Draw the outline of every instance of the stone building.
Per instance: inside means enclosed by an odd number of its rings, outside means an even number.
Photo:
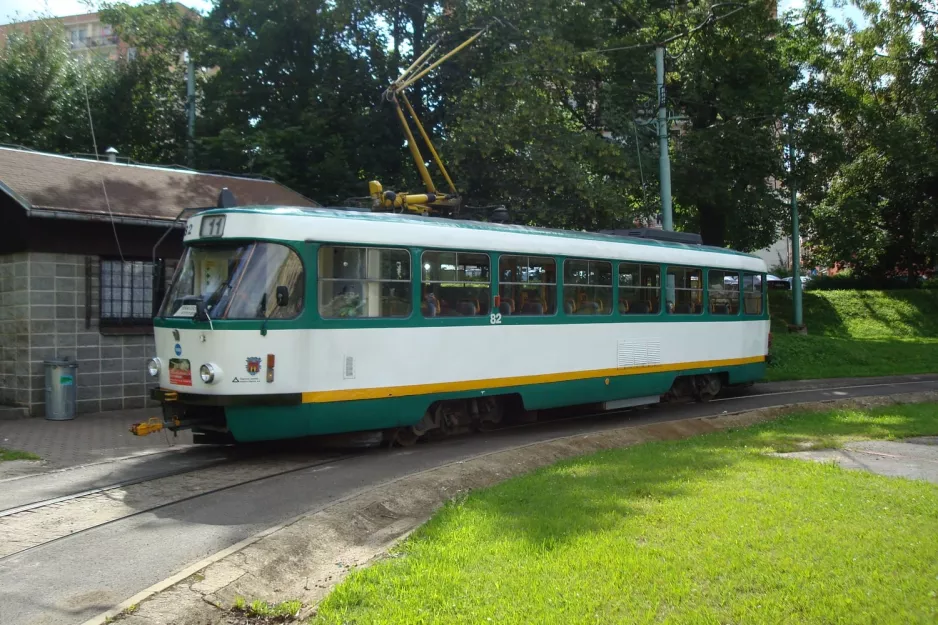
[[[223,189],[228,189],[238,205],[273,205],[318,206],[315,202],[271,180],[201,173],[187,170],[80,159],[16,149],[0,148],[0,349],[0,417],[44,416],[44,360],[66,358],[78,361],[78,413],[146,407],[149,390],[144,365],[153,352],[152,316],[181,252],[182,222],[197,210],[217,206]],[[168,232],[157,250],[154,264],[154,245]],[[173,222],[185,208],[187,212],[174,226]],[[154,266],[162,279],[154,280]]]

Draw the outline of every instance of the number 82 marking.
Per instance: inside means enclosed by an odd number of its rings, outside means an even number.
[[[492,313],[490,316],[490,323],[495,325],[503,323],[502,322],[502,317],[501,313]]]

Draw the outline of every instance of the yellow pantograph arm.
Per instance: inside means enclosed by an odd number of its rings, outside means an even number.
[[[457,194],[455,186],[444,165],[441,158],[434,147],[429,137],[406,96],[402,91],[401,95],[405,105],[409,113],[413,119],[424,141],[431,153],[435,162],[441,171],[445,179],[452,194]],[[427,189],[433,193],[436,189],[432,189]],[[421,161],[420,165],[424,164]]]
[[[406,135],[409,148],[418,168],[421,177],[429,193],[436,193],[435,186],[426,167],[421,153],[420,152],[405,116],[396,97],[394,97],[393,101],[397,115]]]

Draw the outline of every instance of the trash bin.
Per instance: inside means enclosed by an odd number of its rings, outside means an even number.
[[[77,394],[77,373],[78,363],[67,359],[60,360],[44,361],[45,373],[45,411],[47,420],[70,420],[75,418]]]

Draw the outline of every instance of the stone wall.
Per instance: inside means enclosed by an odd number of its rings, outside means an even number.
[[[0,257],[0,375],[0,404],[26,406],[32,416],[44,416],[44,360],[69,358],[78,362],[77,411],[81,413],[142,408],[149,404],[149,393],[152,386],[145,371],[146,362],[155,353],[152,328],[133,331],[100,327],[100,260],[95,256],[28,252]]]
[[[18,363],[29,363],[28,257],[26,253],[0,256],[0,404],[27,406],[31,400],[28,367]]]

